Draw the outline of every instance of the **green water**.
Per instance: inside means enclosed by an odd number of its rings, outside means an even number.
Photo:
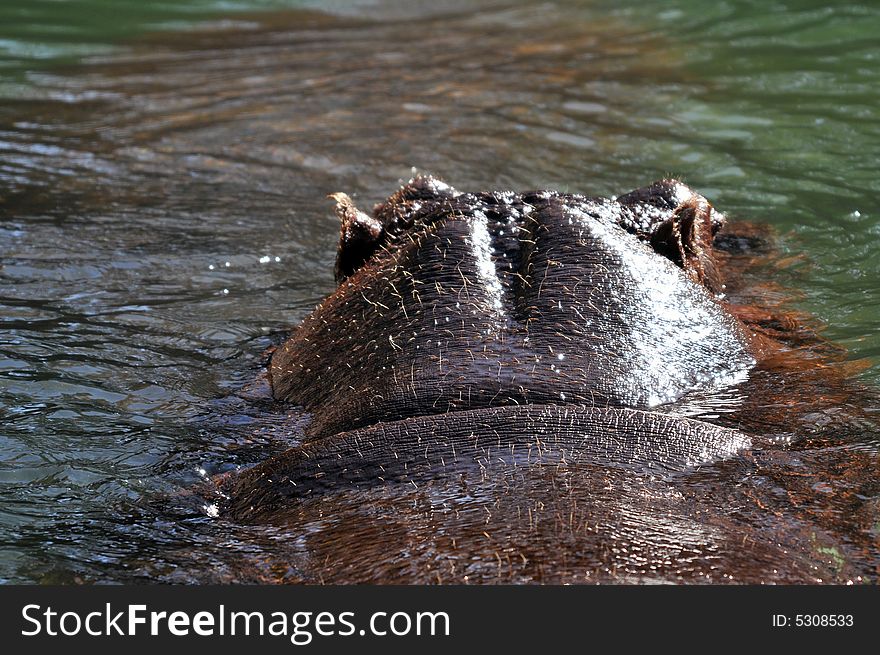
[[[549,187],[598,195],[618,194],[667,175],[680,177],[732,217],[772,225],[785,257],[760,273],[787,292],[768,291],[767,302],[783,301],[818,318],[870,385],[880,385],[880,18],[880,7],[854,3],[639,0],[580,2],[379,2],[50,0],[2,0],[0,15],[0,581],[247,580],[236,566],[276,558],[277,534],[143,509],[142,500],[189,488],[204,475],[258,462],[290,438],[291,421],[235,395],[258,376],[264,351],[331,291],[337,231],[325,195],[345,190],[365,207],[387,196],[415,167],[441,175],[460,190]],[[849,548],[875,536],[879,507],[876,425],[877,407],[866,407],[860,424],[818,413],[810,421],[839,431],[837,442],[800,453],[817,477],[815,493],[800,504],[816,514],[794,521],[809,533],[796,543],[817,544],[809,556],[827,563],[838,582],[875,576],[880,554]],[[352,530],[280,540],[316,548],[302,557],[313,562],[339,556],[332,545],[358,541],[370,518],[353,511]],[[763,473],[727,480],[731,487],[764,494],[797,479]],[[857,500],[821,493],[840,472]],[[840,525],[811,528],[826,519]]]
[[[110,55],[126,48],[126,41],[147,33],[166,31],[181,31],[210,27],[213,20],[241,21],[241,15],[257,11],[312,6],[342,9],[339,2],[318,2],[306,0],[188,0],[157,2],[138,0],[4,0],[0,5],[0,97],[22,91],[22,84],[27,85],[29,75],[62,64],[70,64],[84,57]]]

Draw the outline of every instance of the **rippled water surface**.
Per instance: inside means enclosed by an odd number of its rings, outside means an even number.
[[[125,3],[120,22],[86,20],[95,2],[10,2],[0,9],[0,487],[0,581],[46,582],[346,579],[345,570],[315,565],[382,539],[420,563],[436,557],[424,546],[439,529],[429,509],[460,493],[451,482],[429,498],[410,498],[418,513],[395,523],[388,489],[370,492],[373,506],[390,508],[382,523],[341,502],[299,510],[302,528],[229,526],[175,507],[203,477],[255,462],[297,439],[297,418],[267,403],[259,380],[267,349],[332,290],[337,225],[325,195],[346,190],[364,207],[385,197],[416,168],[442,176],[462,190],[548,187],[599,195],[618,194],[667,175],[680,177],[733,217],[772,225],[780,235],[778,257],[757,275],[791,290],[785,300],[825,324],[825,337],[847,348],[847,359],[867,389],[880,384],[880,176],[880,9],[863,4],[669,0],[568,3],[335,3],[322,10],[280,2]],[[802,490],[774,474],[772,453],[747,473],[732,465],[693,484],[742,481],[804,509],[796,531],[807,555],[797,570],[815,581],[876,581],[880,532],[877,405],[859,399],[857,417],[839,425],[828,407],[809,419],[828,431],[779,470],[818,470]],[[651,507],[668,518],[657,543],[704,538],[666,512],[671,502],[657,489]],[[609,505],[638,507],[643,490],[622,475],[592,490],[601,500],[616,483]],[[414,572],[387,564],[364,578],[395,581]],[[540,490],[547,482],[536,476],[516,483]],[[602,567],[615,554],[607,554],[579,565]],[[617,578],[640,579],[635,564]],[[637,519],[616,532],[623,542]]]

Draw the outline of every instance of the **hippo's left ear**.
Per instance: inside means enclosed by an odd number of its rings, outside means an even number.
[[[713,208],[702,195],[694,193],[675,207],[668,218],[655,226],[650,237],[650,242],[655,251],[667,257],[683,268],[690,278],[702,285],[714,294],[720,294],[724,288],[713,250],[713,239],[715,228],[713,224]]]
[[[335,269],[335,279],[338,284],[350,276],[362,266],[375,252],[379,248],[384,232],[382,225],[378,220],[357,209],[350,197],[343,193],[335,193],[327,197],[336,201],[335,211],[341,222],[340,233]]]

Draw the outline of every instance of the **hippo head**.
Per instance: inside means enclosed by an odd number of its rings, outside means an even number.
[[[722,307],[723,287],[711,244],[724,219],[708,201],[680,182],[666,179],[611,200],[545,191],[525,193],[461,193],[433,177],[414,178],[368,214],[357,209],[346,194],[334,194],[342,225],[336,265],[337,289],[297,329],[272,358],[269,374],[275,398],[300,405],[313,416],[306,435],[313,439],[395,420],[477,409],[548,404],[649,409],[678,402],[692,392],[741,382],[753,365],[747,330]]]

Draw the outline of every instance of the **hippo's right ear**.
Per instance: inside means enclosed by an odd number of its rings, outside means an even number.
[[[335,267],[335,279],[338,284],[356,272],[375,252],[379,248],[384,232],[382,225],[378,220],[357,209],[350,197],[343,193],[336,193],[328,196],[336,202],[335,212],[340,220],[340,236]]]
[[[628,231],[649,242],[655,252],[666,257],[682,268],[689,277],[716,295],[723,291],[723,282],[714,256],[713,237],[723,227],[725,220],[724,215],[714,209],[707,199],[677,179],[664,179],[626,194],[617,198],[617,202],[630,210],[621,226]]]
[[[674,209],[666,220],[656,225],[649,242],[656,252],[665,256],[681,267],[691,279],[707,288],[710,292],[716,295],[722,293],[724,286],[714,255],[713,242],[712,208],[706,199],[698,194],[694,194]]]

